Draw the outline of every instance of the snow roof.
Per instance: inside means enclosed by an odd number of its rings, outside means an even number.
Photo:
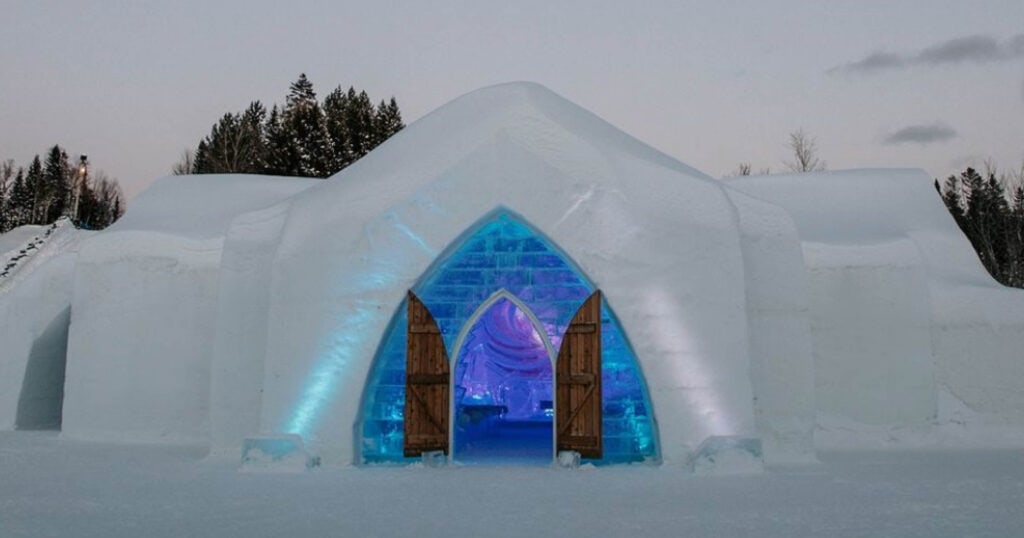
[[[807,262],[834,265],[874,263],[894,263],[902,266],[908,256],[919,256],[931,276],[951,282],[987,286],[998,286],[981,265],[975,253],[944,206],[933,186],[933,180],[921,169],[862,169],[733,178],[726,181],[729,186],[783,207],[793,218],[805,247],[805,254],[809,251],[820,254],[827,250],[829,254]],[[917,249],[909,249],[897,243],[909,240]]]
[[[124,216],[107,229],[118,232],[127,231],[156,232],[196,239],[206,239],[223,236],[233,218],[238,215],[274,204],[322,181],[317,179],[237,174],[192,175],[170,176],[159,179],[132,202]]]

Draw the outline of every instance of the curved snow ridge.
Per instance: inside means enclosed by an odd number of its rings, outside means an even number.
[[[5,254],[3,264],[0,268],[0,294],[4,293],[16,283],[21,281],[34,270],[56,256],[69,251],[76,251],[81,241],[93,233],[79,230],[66,218],[62,218],[51,225],[46,227],[44,231],[26,242],[20,248],[16,248]]]

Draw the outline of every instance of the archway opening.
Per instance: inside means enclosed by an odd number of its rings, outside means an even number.
[[[554,386],[551,359],[542,335],[527,313],[507,298],[500,298],[483,312],[468,331],[459,350],[453,381],[454,421],[454,456],[461,462],[550,464],[553,454]]]
[[[569,256],[517,214],[499,207],[466,231],[445,250],[411,289],[434,319],[448,357],[456,361],[451,368],[457,370],[464,361],[459,358],[467,338],[466,326],[474,327],[497,296],[507,297],[534,321],[535,330],[551,345],[550,356],[556,353],[573,316],[597,288]],[[610,305],[602,298],[600,302],[601,420],[602,456],[587,460],[597,464],[658,461],[657,426],[637,356]],[[406,403],[408,329],[407,300],[402,301],[381,341],[367,381],[354,431],[360,463],[411,463],[419,459],[404,455],[405,436],[403,426],[408,418]],[[449,446],[457,459],[461,459],[454,430],[458,425],[455,409],[462,397],[452,385]],[[549,463],[555,447],[553,441],[545,456]],[[458,383],[461,378],[452,377],[451,382]]]

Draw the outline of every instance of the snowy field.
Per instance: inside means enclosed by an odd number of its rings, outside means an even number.
[[[204,462],[202,451],[184,448],[90,444],[60,440],[57,433],[0,432],[0,537],[31,536],[110,537],[214,536],[223,537],[298,536],[732,536],[791,537],[896,536],[903,537],[1024,536],[1024,451],[892,452],[825,453],[822,466],[779,469],[752,476],[696,476],[678,469],[638,467],[569,470],[544,468],[367,468],[329,469],[295,474],[239,473],[233,466]]]

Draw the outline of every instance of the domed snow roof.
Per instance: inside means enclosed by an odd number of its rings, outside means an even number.
[[[359,161],[296,198],[295,203],[311,205],[298,213],[324,215],[342,203],[350,217],[357,213],[372,216],[435,181],[458,179],[462,174],[475,176],[474,191],[498,188],[504,183],[519,181],[523,176],[540,174],[562,177],[568,183],[598,185],[617,190],[663,190],[664,185],[686,180],[713,185],[713,189],[721,190],[720,184],[701,172],[654,149],[546,88],[535,83],[515,82],[489,87],[465,94],[415,122]]]

